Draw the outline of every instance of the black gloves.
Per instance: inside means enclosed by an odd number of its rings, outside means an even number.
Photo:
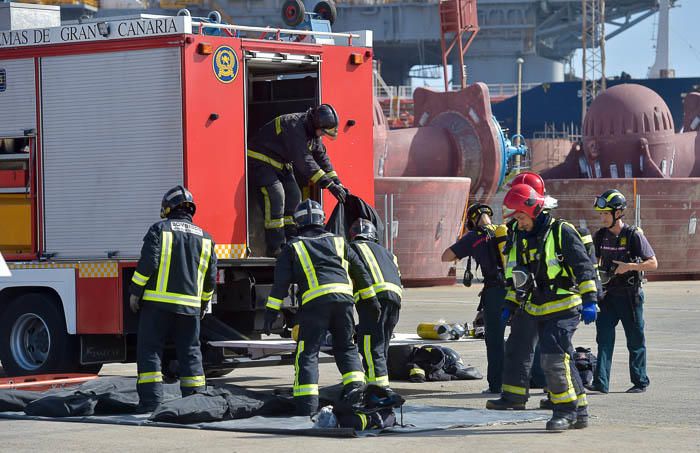
[[[381,316],[381,304],[375,296],[371,298],[359,303],[365,304],[365,308],[375,321],[379,321]]]
[[[331,193],[335,197],[339,203],[345,203],[347,191],[342,185],[331,183],[327,188]]]
[[[266,335],[270,335],[272,330],[272,326],[277,319],[279,315],[279,311],[267,308],[265,313],[264,324],[264,332]]]

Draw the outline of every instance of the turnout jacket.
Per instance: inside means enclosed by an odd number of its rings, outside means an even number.
[[[401,276],[396,256],[388,250],[376,242],[363,240],[357,240],[350,243],[350,247],[358,256],[372,280],[372,287],[376,294],[378,299],[392,302],[401,305],[402,289]],[[355,291],[354,297],[357,302],[360,298],[359,291]],[[356,284],[355,288],[361,285]]]
[[[338,182],[338,177],[332,166],[320,137],[315,137],[315,132],[308,123],[308,112],[281,115],[264,125],[250,141],[247,153],[248,158],[254,159],[270,165],[278,170],[282,170],[291,164],[298,174],[305,179],[300,184],[317,183],[324,189],[333,182]]]
[[[280,310],[283,300],[288,294],[290,285],[296,283],[298,287],[298,296],[300,307],[314,300],[325,302],[353,302],[353,280],[356,285],[355,289],[362,300],[371,298],[376,296],[371,279],[356,253],[347,244],[344,238],[325,231],[322,227],[304,230],[303,235],[295,238],[285,245],[277,259],[274,274],[274,283],[265,307],[275,310]]]
[[[534,277],[535,285],[521,308],[532,316],[545,316],[577,311],[583,300],[596,302],[598,298],[597,273],[579,234],[573,226],[567,222],[555,219],[548,213],[542,213],[535,219],[535,226],[530,233],[514,229],[512,241],[506,250],[507,262],[505,272],[508,289],[506,300],[516,305],[521,305],[516,299],[513,284],[513,271],[516,266],[525,266]]]
[[[151,226],[145,236],[140,258],[131,281],[130,292],[148,303],[153,303],[160,309],[188,315],[200,315],[200,309],[206,306],[212,298],[215,288],[216,281],[217,259],[214,250],[215,245],[210,235],[192,222],[192,217],[185,215],[159,221]]]

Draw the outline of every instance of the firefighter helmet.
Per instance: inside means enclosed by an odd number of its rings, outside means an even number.
[[[476,202],[469,206],[467,212],[467,226],[469,230],[473,230],[477,227],[478,221],[481,215],[485,214],[492,218],[493,212],[491,207],[485,204],[480,203]]]
[[[537,173],[528,171],[520,172],[509,184],[509,188],[519,184],[525,184],[531,187],[539,194],[543,196],[545,195],[545,187],[543,178]]]
[[[606,191],[595,199],[594,208],[597,211],[611,211],[624,210],[626,207],[626,198],[621,192],[616,189],[612,189]]]
[[[511,187],[504,199],[504,218],[511,217],[517,212],[522,212],[533,219],[539,215],[544,205],[544,196],[540,195],[535,189],[528,185],[524,184],[519,184]]]
[[[320,204],[314,200],[308,199],[301,202],[296,208],[293,216],[296,223],[299,228],[302,228],[314,225],[323,226],[325,219],[325,214]]]
[[[363,218],[359,218],[354,221],[350,228],[349,235],[350,240],[361,239],[377,242],[378,240],[377,230],[374,224],[369,220]]]
[[[338,133],[338,126],[339,122],[337,113],[333,107],[329,104],[321,104],[311,110],[311,115],[310,117],[313,128],[322,130],[324,134],[332,137],[336,137]]]
[[[178,208],[182,208],[188,210],[191,215],[195,215],[196,207],[192,194],[182,185],[178,185],[167,191],[162,200],[160,214],[161,218],[167,218],[172,212]]]

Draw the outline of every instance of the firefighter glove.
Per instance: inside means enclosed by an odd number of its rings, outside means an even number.
[[[373,298],[368,299],[364,302],[366,305],[368,311],[371,315],[374,320],[379,321],[381,316],[381,305],[379,301],[376,297],[371,297]]]
[[[597,316],[597,307],[595,302],[589,302],[584,303],[582,311],[582,318],[585,324],[589,324],[595,321]]]
[[[267,308],[265,313],[264,324],[264,332],[266,335],[270,335],[272,330],[272,326],[277,319],[280,311]]]
[[[347,192],[345,188],[341,185],[332,183],[326,188],[331,192],[331,194],[335,197],[339,203],[344,203],[346,200],[346,196]]]
[[[140,297],[132,294],[130,297],[129,302],[131,310],[133,313],[137,313],[139,311],[140,307]]]
[[[505,326],[510,318],[511,316],[511,312],[509,308],[508,307],[504,307],[501,314],[501,324]]]

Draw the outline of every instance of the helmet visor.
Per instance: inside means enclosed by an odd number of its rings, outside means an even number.
[[[606,199],[606,198],[600,196],[596,198],[595,202],[594,207],[599,210],[604,210],[608,209],[608,203]]]
[[[322,129],[323,136],[324,135],[328,136],[332,138],[336,138],[338,134],[338,130],[337,126],[332,128],[328,128]]]
[[[517,211],[513,209],[508,208],[505,204],[504,206],[503,204],[502,209],[503,218],[509,218],[513,216]]]

